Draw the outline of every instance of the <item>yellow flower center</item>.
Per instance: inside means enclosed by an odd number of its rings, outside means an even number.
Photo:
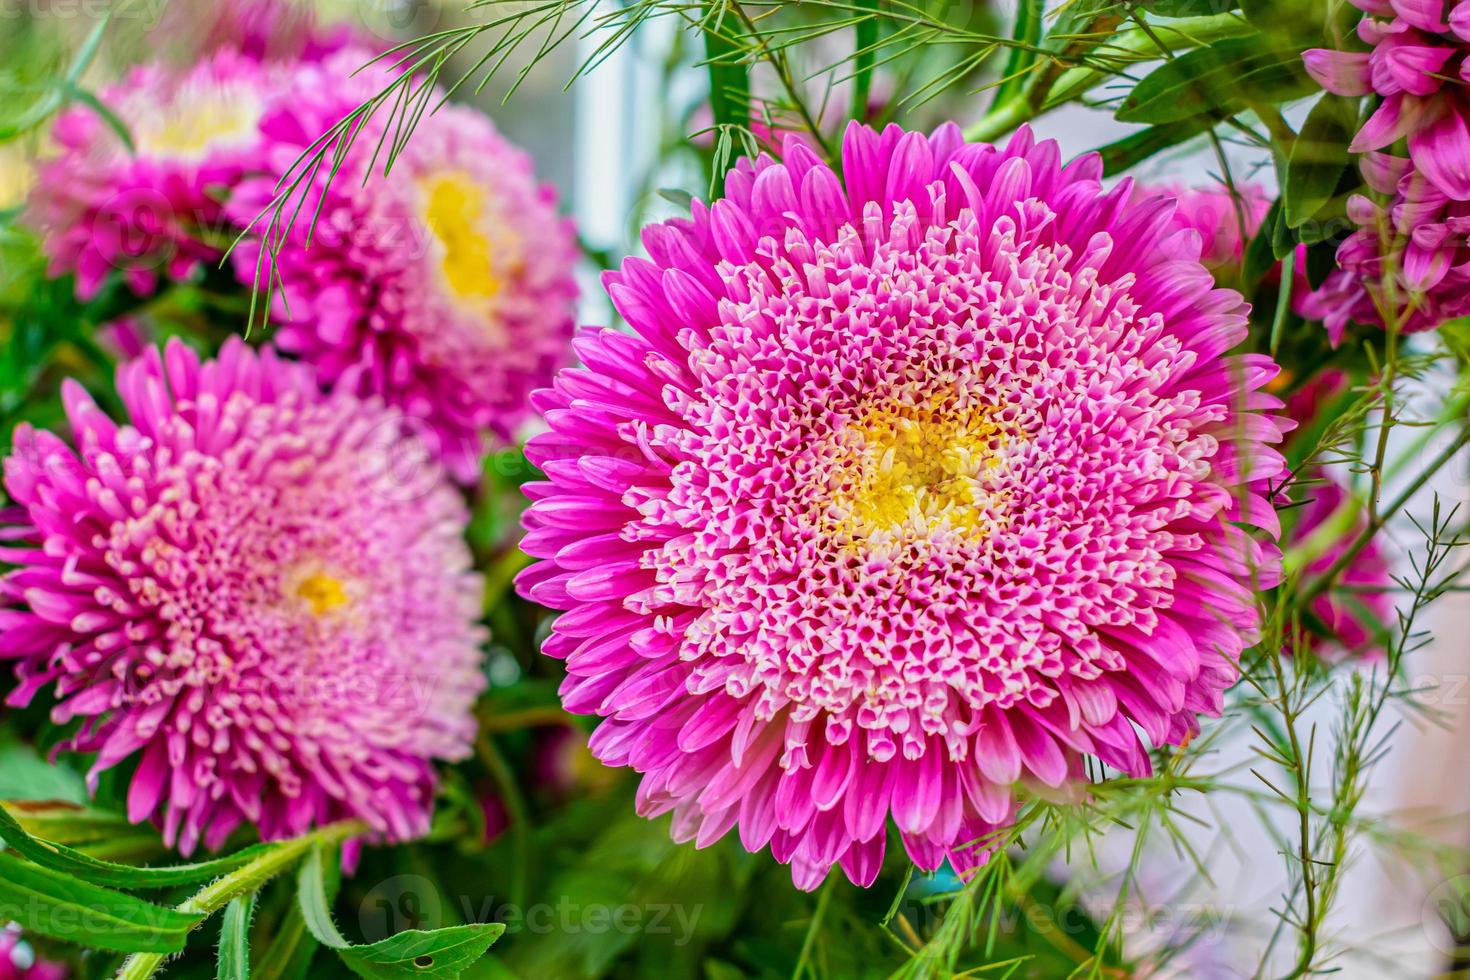
[[[426,182],[425,221],[443,248],[442,270],[449,289],[460,299],[475,301],[491,300],[501,291],[502,283],[496,273],[496,254],[491,242],[481,229],[485,222],[488,202],[486,190],[461,173],[438,177]]]
[[[838,511],[845,514],[849,530],[862,538],[882,530],[903,538],[918,537],[942,523],[963,533],[983,535],[990,523],[986,508],[992,501],[978,481],[994,465],[1002,437],[988,410],[978,406],[958,407],[937,399],[924,406],[893,404],[878,407],[849,429],[855,454],[844,470],[844,484],[835,501]]]
[[[128,115],[137,120],[133,134],[140,155],[199,161],[211,150],[253,138],[261,116],[259,103],[236,88],[219,87],[184,94],[171,106],[137,105]]]
[[[301,579],[295,586],[295,595],[309,606],[313,614],[320,617],[344,606],[349,602],[349,597],[342,581],[321,572],[315,572]]]

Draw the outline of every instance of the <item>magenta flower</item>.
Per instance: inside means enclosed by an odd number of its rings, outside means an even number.
[[[1470,77],[1465,52],[1470,39],[1470,3],[1465,0],[1350,0],[1367,14],[1358,25],[1358,37],[1372,48],[1367,53],[1316,49],[1304,53],[1306,69],[1327,90],[1350,98],[1374,94],[1382,100],[1349,147],[1354,154],[1382,150],[1405,138],[1414,164],[1447,198],[1470,201],[1470,100],[1460,88]]]
[[[1149,771],[1148,747],[1186,741],[1237,677],[1237,659],[1261,624],[1253,589],[1276,581],[1279,555],[1240,526],[1278,528],[1263,483],[1281,473],[1279,401],[1258,389],[1277,372],[1266,356],[1227,354],[1248,332],[1241,296],[1215,287],[1194,232],[1171,231],[1168,200],[1133,203],[1129,181],[1104,192],[1094,155],[1062,167],[1057,147],[1022,130],[1005,149],[966,143],[952,124],[930,135],[852,126],[843,141],[843,181],[798,140],[787,140],[784,161],[741,162],[727,177],[724,199],[643,233],[651,259],[630,259],[604,282],[634,334],[593,329],[575,342],[584,364],[535,397],[550,429],[527,445],[549,482],[530,484],[524,550],[543,560],[519,578],[522,595],[561,611],[544,652],[566,660],[565,708],[604,717],[590,744],[601,761],[643,773],[637,808],[646,817],[672,811],[674,837],[706,845],[736,827],[744,846],[790,864],[798,887],[813,889],[836,863],[860,886],[877,876],[890,817],[917,866],[967,871],[985,859],[987,835],[1012,820],[1018,784],[1059,788],[1081,781],[1086,754],[1129,774]]]
[[[38,959],[29,945],[25,943],[20,930],[14,925],[0,928],[0,980],[65,980],[69,973],[64,966]]]
[[[181,75],[155,65],[135,69],[125,81],[104,91],[101,97],[128,130],[132,149],[92,109],[80,107],[65,112],[56,122],[53,135],[61,153],[42,167],[27,217],[42,236],[52,275],[76,273],[79,298],[95,296],[109,274],[119,270],[132,291],[143,296],[155,290],[160,273],[173,280],[186,278],[203,263],[219,261],[222,242],[234,238],[220,201],[254,160],[259,144],[258,123],[279,86],[272,71],[239,54],[223,50]]]
[[[310,371],[231,339],[216,360],[202,363],[177,340],[120,368],[116,386],[130,416],[125,425],[108,418],[74,382],[63,391],[73,442],[21,425],[4,479],[16,507],[3,512],[4,561],[19,567],[0,581],[0,657],[16,660],[16,683],[6,703],[24,707],[45,689],[54,692],[53,722],[76,726],[68,748],[97,755],[91,774],[135,762],[126,805],[132,822],[160,818],[166,841],[187,853],[201,840],[214,849],[245,821],[268,840],[298,834],[315,824],[356,816],[393,839],[426,831],[435,783],[433,760],[464,757],[475,730],[471,709],[480,686],[479,582],[460,534],[468,517],[459,494],[420,469],[400,413],[344,392],[323,395]]]
[[[526,397],[564,361],[574,322],[576,241],[573,227],[556,213],[554,190],[536,183],[529,157],[504,140],[482,114],[452,105],[424,117],[387,177],[372,169],[384,119],[367,123],[322,200],[319,180],[301,217],[280,238],[274,269],[280,285],[275,306],[278,345],[315,365],[324,379],[387,398],[438,433],[444,456],[459,479],[474,479],[485,434],[508,440],[530,413]],[[291,100],[263,126],[271,141],[265,175],[245,183],[230,207],[245,225],[265,210],[304,149],[361,102],[357,88],[339,82],[351,69],[338,58],[300,72]],[[236,269],[243,281],[264,283],[271,265],[258,240],[235,254]],[[387,76],[381,72],[358,85],[375,93]],[[309,218],[323,204],[313,231]]]
[[[185,39],[191,51],[196,55],[228,50],[238,51],[257,60],[286,62],[319,61],[347,48],[361,47],[365,40],[363,34],[344,24],[323,24],[314,5],[293,0],[218,0],[210,5],[170,5],[157,32],[162,37]]]
[[[1380,102],[1352,143],[1366,181],[1383,202],[1356,195],[1350,202],[1347,214],[1360,227],[1338,250],[1339,267],[1315,298],[1311,312],[1325,320],[1334,344],[1339,342],[1349,321],[1382,324],[1391,319],[1406,332],[1425,330],[1470,313],[1470,252],[1465,239],[1470,227],[1470,99],[1463,90],[1470,77],[1470,2],[1438,0],[1351,0],[1367,14],[1358,25],[1358,36],[1371,51],[1310,50],[1303,55],[1308,72],[1328,91],[1347,97],[1376,96]],[[1406,144],[1408,159],[1384,153],[1402,141]]]

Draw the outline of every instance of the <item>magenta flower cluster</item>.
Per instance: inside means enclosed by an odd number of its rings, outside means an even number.
[[[675,838],[708,844],[735,828],[747,849],[769,848],[802,888],[815,888],[834,864],[865,886],[879,871],[891,818],[917,867],[973,869],[1015,810],[1018,786],[1063,790],[1080,779],[1088,755],[1129,774],[1149,772],[1148,747],[1185,742],[1237,677],[1237,659],[1261,626],[1253,590],[1275,583],[1278,558],[1243,527],[1278,528],[1264,485],[1282,472],[1280,401],[1260,390],[1277,370],[1265,356],[1228,354],[1248,329],[1240,295],[1214,286],[1194,231],[1173,229],[1168,200],[1133,201],[1129,183],[1104,191],[1097,157],[1062,164],[1056,145],[1022,131],[1004,148],[966,143],[953,125],[929,135],[852,126],[842,144],[843,179],[798,140],[787,141],[784,162],[743,162],[728,176],[723,199],[644,233],[649,260],[630,259],[605,282],[633,334],[590,330],[575,344],[584,364],[535,397],[550,428],[527,446],[548,482],[531,485],[524,550],[543,560],[519,579],[526,597],[563,611],[544,652],[566,660],[565,707],[603,717],[591,747],[602,761],[640,771],[639,813],[672,813]]]
[[[1349,203],[1348,216],[1360,227],[1338,250],[1338,266],[1324,286],[1317,306],[1336,344],[1350,321],[1381,324],[1390,319],[1407,332],[1430,329],[1470,313],[1470,102],[1462,86],[1470,80],[1470,3],[1463,0],[1350,0],[1365,13],[1356,32],[1369,51],[1312,50],[1305,53],[1306,70],[1328,91],[1346,97],[1376,96],[1379,104],[1353,140],[1350,150],[1360,155],[1362,176],[1377,198],[1356,194]],[[1401,143],[1407,147],[1407,157],[1391,152]]]

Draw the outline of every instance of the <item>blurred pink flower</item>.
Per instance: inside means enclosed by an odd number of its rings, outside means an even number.
[[[481,587],[462,537],[467,515],[462,496],[427,470],[406,472],[407,432],[400,412],[343,391],[323,393],[309,370],[230,339],[215,359],[203,363],[177,340],[119,368],[116,388],[129,417],[113,421],[72,381],[62,391],[72,441],[21,425],[3,471],[13,506],[0,512],[3,560],[16,569],[0,578],[0,657],[17,662],[6,704],[25,707],[46,690],[55,698],[50,720],[71,732],[66,748],[95,755],[91,777],[125,763],[135,764],[126,799],[130,821],[159,820],[169,845],[218,847],[243,823],[253,824],[265,840],[289,837],[333,820],[360,818],[382,835],[401,840],[427,831],[435,784],[434,761],[464,758],[476,729],[471,709],[481,686]]]
[[[275,256],[263,249],[263,235],[251,236],[233,255],[240,280],[264,286],[270,274],[278,285],[273,312],[277,345],[315,366],[324,381],[383,397],[431,429],[452,472],[464,482],[475,479],[486,435],[508,441],[530,414],[526,397],[565,361],[574,324],[576,241],[573,225],[558,214],[554,189],[537,182],[530,157],[504,139],[482,113],[449,105],[419,119],[413,136],[384,177],[376,149],[388,123],[381,115],[364,124],[330,186],[319,176],[302,190],[308,201],[288,230],[270,229]],[[365,59],[351,51],[300,71],[286,100],[261,125],[268,139],[262,172],[242,184],[229,209],[242,224],[250,224],[271,204],[283,179],[289,180],[303,150],[393,76],[378,66],[343,81]]]
[[[233,228],[220,202],[256,160],[260,144],[258,125],[280,87],[280,75],[241,54],[223,50],[181,74],[155,64],[136,69],[121,83],[104,90],[100,96],[130,133],[131,149],[92,108],[78,107],[61,114],[52,133],[60,153],[42,165],[25,219],[40,232],[52,275],[77,274],[77,295],[85,300],[96,294],[109,274],[118,270],[133,293],[146,296],[156,288],[160,274],[174,280],[185,278],[203,263],[219,261],[222,243],[233,239]]]
[[[20,928],[12,925],[0,929],[0,980],[66,980],[69,971],[64,966],[38,959],[28,944],[24,943]]]

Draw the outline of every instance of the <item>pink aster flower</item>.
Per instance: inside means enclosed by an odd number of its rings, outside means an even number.
[[[183,279],[202,264],[220,259],[219,238],[232,235],[220,201],[251,163],[259,144],[258,124],[276,87],[269,70],[239,53],[222,51],[180,75],[157,65],[137,68],[125,81],[104,91],[101,97],[128,130],[132,148],[93,110],[79,107],[61,115],[52,133],[61,153],[42,167],[27,218],[41,232],[52,275],[76,273],[79,298],[95,296],[109,274],[119,270],[132,291],[143,296],[155,290],[160,272],[169,279]]]
[[[160,819],[166,840],[187,854],[200,840],[213,849],[247,821],[267,840],[298,834],[317,824],[356,816],[393,839],[426,831],[434,786],[433,761],[465,756],[474,731],[471,708],[480,686],[479,583],[461,536],[467,514],[460,495],[443,482],[413,478],[414,450],[399,412],[343,392],[323,394],[309,371],[231,339],[216,360],[202,363],[177,340],[120,368],[116,386],[130,418],[121,424],[107,417],[74,382],[62,392],[73,441],[22,424],[5,467],[5,485],[16,506],[3,512],[4,562],[19,567],[0,581],[0,657],[15,660],[16,683],[6,703],[24,707],[45,689],[54,694],[53,722],[76,726],[68,747],[96,755],[92,776],[127,761],[136,764],[126,801],[130,820]]]
[[[1266,356],[1227,354],[1248,332],[1241,296],[1215,287],[1194,232],[1170,230],[1170,201],[1133,202],[1130,182],[1105,192],[1095,155],[1062,166],[1057,146],[1021,130],[1005,148],[966,143],[952,124],[926,135],[852,126],[843,141],[843,181],[796,139],[786,142],[784,163],[743,161],[727,178],[724,199],[643,233],[650,259],[631,259],[604,281],[634,333],[589,330],[575,342],[585,368],[564,371],[536,400],[550,428],[526,448],[549,481],[530,485],[524,550],[543,560],[518,580],[523,595],[561,611],[544,652],[566,660],[565,708],[604,717],[590,743],[600,760],[640,771],[639,813],[673,813],[673,835],[705,846],[734,828],[751,852],[768,845],[802,888],[813,889],[836,863],[860,886],[877,876],[890,818],[918,867],[969,870],[985,859],[987,835],[1012,820],[1018,784],[1070,789],[1089,755],[1130,774],[1149,771],[1148,747],[1186,741],[1236,678],[1238,655],[1259,633],[1255,588],[1275,582],[1279,555],[1241,525],[1278,530],[1263,484],[1281,472],[1279,401],[1258,389],[1277,372]]]
[[[38,959],[30,946],[23,941],[21,931],[15,926],[0,928],[0,980],[65,980],[69,972],[64,966]]]
[[[1350,320],[1378,325],[1393,319],[1406,332],[1433,329],[1447,320],[1470,314],[1470,249],[1465,238],[1470,228],[1470,99],[1464,87],[1470,80],[1470,0],[1352,0],[1366,15],[1358,25],[1358,35],[1371,51],[1309,50],[1304,56],[1307,70],[1326,90],[1345,97],[1376,96],[1380,103],[1352,142],[1366,182],[1383,201],[1357,196],[1349,203],[1348,216],[1360,227],[1338,250],[1339,267],[1315,299],[1313,311],[1324,319],[1336,345]],[[1408,158],[1383,153],[1403,141]]]
[[[321,211],[315,226],[304,216],[281,235],[275,260],[277,344],[315,365],[324,379],[385,396],[438,433],[444,456],[459,479],[475,478],[484,434],[508,439],[529,414],[527,396],[562,363],[574,323],[576,241],[572,225],[557,215],[554,189],[536,182],[529,157],[503,139],[484,115],[453,105],[423,118],[387,177],[373,163],[386,120],[374,119],[364,127],[322,200],[322,181],[317,181],[303,215]],[[265,175],[245,183],[230,208],[244,224],[263,213],[304,149],[361,101],[338,83],[346,66],[335,60],[301,72],[292,99],[264,124],[271,141]],[[257,242],[236,252],[236,270],[245,282],[256,282],[272,265]],[[368,75],[372,92],[382,87]]]

